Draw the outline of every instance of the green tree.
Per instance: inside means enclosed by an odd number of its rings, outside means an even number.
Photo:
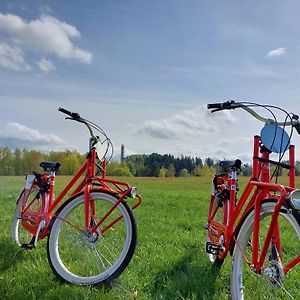
[[[40,162],[44,161],[45,156],[46,155],[41,152],[33,150],[29,151],[25,149],[24,148],[23,153],[24,169],[26,173],[32,172],[34,170],[39,170],[40,168],[39,166]]]
[[[58,151],[60,152],[51,151],[48,156],[47,159],[48,161],[55,162],[60,162],[62,164],[66,156],[66,152]]]
[[[194,168],[193,173],[193,175],[196,176],[202,176],[202,166],[198,165]]]
[[[242,172],[243,176],[251,176],[252,174],[252,166],[247,163],[243,166],[242,167]]]
[[[16,148],[14,152],[14,175],[24,175],[25,171],[24,166],[24,162],[22,156],[22,151],[18,148]]]
[[[159,177],[160,169],[160,167],[159,162],[156,161],[152,163],[149,168],[149,175],[155,177]]]
[[[180,170],[180,177],[188,177],[189,175],[189,173],[187,169],[184,168]]]
[[[167,169],[163,167],[162,167],[159,172],[159,177],[166,177],[167,171]]]
[[[195,176],[211,176],[215,174],[216,172],[215,168],[213,167],[209,167],[208,165],[204,165],[202,168],[199,166],[196,167],[193,172]]]
[[[131,174],[135,176],[136,174],[136,167],[132,161],[130,161],[126,162],[127,165]]]
[[[1,147],[0,150],[0,175],[12,175],[14,172],[13,159],[13,155],[11,151],[8,147]]]
[[[175,168],[173,164],[170,164],[167,170],[166,177],[175,177]]]
[[[130,173],[128,165],[125,163],[121,163],[114,161],[110,163],[109,163],[106,168],[106,172],[108,176],[132,176],[132,174]],[[118,175],[116,174],[121,173],[125,175]],[[120,169],[125,170],[124,172],[122,171],[120,171]],[[126,175],[126,174],[130,174],[131,175]],[[117,170],[119,171],[114,171]]]
[[[131,177],[132,175],[129,170],[119,167],[120,168],[115,168],[110,174],[110,176],[122,176]]]
[[[80,168],[80,163],[79,156],[77,152],[68,152],[70,153],[66,153],[66,155],[62,162],[61,170],[60,173],[66,175],[74,175]]]
[[[212,167],[214,164],[214,162],[212,158],[209,157],[205,159],[205,165],[209,166],[207,167]]]
[[[147,173],[147,169],[144,165],[140,165],[140,164],[136,166],[136,174],[134,175],[141,177],[149,175]]]

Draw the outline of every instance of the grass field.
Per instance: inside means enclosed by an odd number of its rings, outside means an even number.
[[[143,198],[143,204],[134,212],[138,226],[138,244],[134,257],[129,266],[110,289],[85,287],[60,283],[52,272],[47,261],[46,246],[46,240],[39,242],[37,249],[30,251],[21,250],[10,240],[10,226],[16,200],[24,182],[24,177],[0,177],[0,299],[132,299],[132,290],[138,289],[138,299],[229,299],[230,280],[229,275],[230,257],[219,272],[213,271],[206,259],[205,249],[205,234],[202,226],[206,221],[211,185],[210,178],[191,177],[187,178],[128,178],[130,183],[137,186],[139,191]],[[66,177],[57,177],[57,184],[58,191],[67,181]]]

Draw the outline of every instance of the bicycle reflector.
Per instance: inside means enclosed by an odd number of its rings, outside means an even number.
[[[297,190],[292,191],[288,197],[288,200],[290,204],[292,207],[293,208],[297,210],[300,210],[300,190],[296,189]]]

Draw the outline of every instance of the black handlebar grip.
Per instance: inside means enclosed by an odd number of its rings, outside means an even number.
[[[80,115],[78,113],[74,113],[67,110],[61,107],[59,107],[59,111],[70,116],[72,118],[76,120],[79,120],[80,119]]]
[[[63,113],[69,115],[70,116],[73,114],[71,112],[61,107],[60,106],[58,110]]]
[[[207,109],[220,109],[221,108],[223,103],[215,103],[211,104],[207,104]]]
[[[236,105],[232,106],[234,104],[235,104],[237,103],[233,100],[229,100],[231,101],[228,101],[221,103],[208,104],[207,107],[209,109],[215,109],[211,112],[213,112],[226,109],[233,109],[237,107]]]

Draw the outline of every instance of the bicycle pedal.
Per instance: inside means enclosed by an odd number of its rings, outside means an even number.
[[[31,243],[27,243],[29,244],[22,244],[21,247],[22,249],[27,250],[31,250],[36,247],[35,246],[35,245]]]
[[[209,228],[209,224],[207,223],[203,225],[203,228],[206,230],[210,229]]]
[[[207,242],[206,245],[206,252],[210,254],[217,255],[221,254],[220,253],[220,252],[224,252],[224,247],[219,244],[214,243],[210,242]]]

